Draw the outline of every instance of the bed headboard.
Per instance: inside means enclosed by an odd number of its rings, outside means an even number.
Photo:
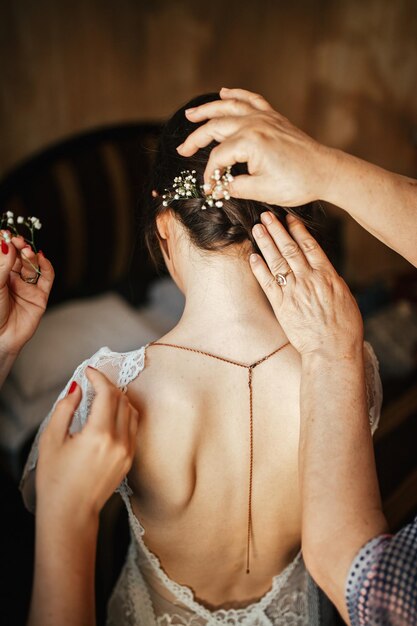
[[[135,305],[145,299],[148,284],[156,275],[144,249],[138,226],[141,203],[146,187],[160,126],[156,124],[128,123],[88,131],[60,142],[40,152],[12,170],[0,182],[0,211],[13,211],[16,215],[37,216],[43,225],[37,239],[38,246],[54,264],[56,275],[55,283],[51,296],[51,304],[72,298],[92,295],[111,289],[119,291]]]

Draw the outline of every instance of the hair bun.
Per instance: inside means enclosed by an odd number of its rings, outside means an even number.
[[[208,146],[201,149],[191,157],[186,158],[179,155],[176,149],[179,144],[183,143],[190,133],[202,124],[193,124],[185,116],[185,109],[220,99],[218,93],[199,96],[180,108],[164,126],[155,156],[155,164],[149,192],[143,215],[145,238],[152,259],[157,263],[162,260],[156,225],[157,215],[170,208],[186,228],[193,243],[201,249],[214,251],[223,249],[231,245],[250,241],[257,251],[257,247],[253,238],[252,227],[259,222],[261,213],[269,209],[283,222],[288,210],[281,207],[271,206],[260,202],[230,198],[222,200],[222,207],[208,205],[203,197],[178,198],[173,202],[167,203],[167,198],[151,196],[151,189],[164,190],[171,189],[176,178],[184,171],[195,173],[196,181],[203,181],[204,172],[212,149],[217,144],[213,142]],[[300,213],[301,219],[307,222],[306,215],[311,212],[304,206],[297,209],[289,209],[293,213]],[[246,164],[239,164],[233,168],[233,173],[241,174],[246,170]]]

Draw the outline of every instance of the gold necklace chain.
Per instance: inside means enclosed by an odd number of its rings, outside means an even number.
[[[254,456],[253,449],[253,433],[254,429],[253,418],[253,388],[252,381],[254,368],[273,356],[290,344],[287,342],[269,354],[255,362],[249,365],[245,364],[201,350],[169,343],[161,342],[156,342],[149,343],[148,347],[153,346],[162,346],[175,348],[210,357],[226,363],[234,365],[248,370],[249,404],[249,466],[248,489],[247,537],[246,544],[246,573],[250,574],[250,560],[252,529],[252,506],[253,484],[253,460]]]

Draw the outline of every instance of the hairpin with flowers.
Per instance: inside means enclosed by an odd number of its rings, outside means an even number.
[[[212,183],[209,187],[209,191],[205,192],[205,186],[197,184],[196,170],[185,170],[181,171],[180,175],[175,177],[171,188],[165,189],[165,193],[162,196],[163,206],[168,207],[173,201],[186,200],[192,198],[202,198],[204,202],[201,207],[202,210],[215,207],[219,208],[223,207],[223,200],[230,200],[230,194],[228,190],[229,183],[233,181],[233,176],[231,173],[231,166],[228,166],[222,174],[220,169],[216,169],[211,177]]]
[[[40,230],[42,226],[40,221],[36,216],[28,217],[18,216],[15,218],[13,211],[7,211],[0,215],[0,240],[9,244],[13,236],[17,237],[21,236],[31,248],[36,255],[37,253],[35,242],[35,231]],[[19,271],[20,276],[25,283],[36,284],[41,274],[40,269],[27,257],[21,249],[20,254],[23,261],[32,267],[35,273],[33,276],[24,277]]]

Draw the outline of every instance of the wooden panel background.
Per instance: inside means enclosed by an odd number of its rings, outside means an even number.
[[[284,114],[319,139],[407,175],[417,176],[417,14],[415,0],[254,0],[35,0],[0,0],[0,176],[34,151],[78,131],[117,121],[163,119],[192,95],[226,86],[242,86],[262,93]],[[345,238],[348,252],[347,276],[358,283],[408,270],[409,266],[349,220]]]

